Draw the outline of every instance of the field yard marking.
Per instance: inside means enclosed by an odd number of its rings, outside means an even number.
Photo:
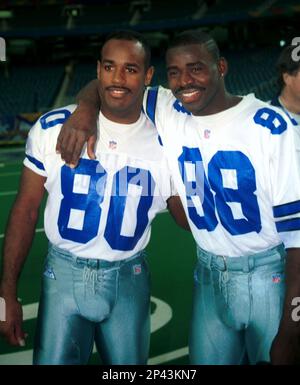
[[[0,173],[0,177],[4,177],[11,176],[20,175],[21,173],[21,171],[17,171],[19,172],[14,172]]]
[[[148,363],[149,365],[153,365],[160,364],[174,360],[185,356],[188,355],[188,346],[160,355],[155,357],[149,358]]]
[[[15,195],[18,191],[16,190],[12,190],[14,191],[8,191],[0,192],[0,196],[4,196]]]
[[[38,307],[38,302],[34,303],[33,303],[22,306],[23,314],[23,319],[24,321],[33,319],[37,317]]]
[[[153,314],[151,314],[151,333],[152,333],[161,328],[165,325],[171,320],[173,315],[172,310],[172,309],[166,302],[154,297],[151,297],[151,301],[155,303],[156,307],[156,308]]]
[[[37,233],[39,233],[44,232],[44,228],[39,228],[34,231]],[[4,238],[5,234],[0,234],[0,239]]]

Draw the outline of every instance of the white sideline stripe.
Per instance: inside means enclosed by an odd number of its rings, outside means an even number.
[[[21,171],[17,172],[12,172],[4,173],[0,173],[0,177],[4,177],[8,176],[19,175],[21,174]]]
[[[44,228],[39,228],[34,231],[37,233],[39,233],[44,232]],[[0,234],[0,239],[4,238],[5,234]]]
[[[9,161],[5,163],[4,161],[4,163],[0,163],[0,168],[7,167],[14,165],[22,165],[22,160],[24,159],[19,160],[21,161],[17,161],[9,162]],[[1,151],[0,154],[1,156]]]
[[[17,190],[13,190],[15,191],[10,191],[0,192],[0,196],[4,196],[15,195],[17,192]]]
[[[28,304],[24,306],[22,306],[23,312],[23,320],[25,321],[36,318],[37,317],[38,307],[38,302],[34,303]]]
[[[32,360],[33,350],[28,350],[20,352],[5,354],[4,355],[0,355],[0,365],[32,365]]]

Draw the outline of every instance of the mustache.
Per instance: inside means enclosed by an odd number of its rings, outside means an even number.
[[[110,91],[122,91],[131,92],[131,90],[125,87],[110,86],[105,88],[107,89],[105,90]]]
[[[195,85],[190,85],[186,87],[178,87],[178,88],[174,90],[174,94],[176,95],[183,92],[188,91],[192,91],[196,90],[200,91],[204,91],[205,89],[206,88]]]

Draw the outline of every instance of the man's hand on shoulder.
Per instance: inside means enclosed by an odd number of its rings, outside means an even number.
[[[95,146],[97,138],[97,128],[98,110],[87,104],[80,104],[63,125],[57,140],[56,151],[61,154],[62,159],[69,165],[72,167],[77,167],[81,153],[85,143],[87,142],[87,152],[90,159],[95,159]]]

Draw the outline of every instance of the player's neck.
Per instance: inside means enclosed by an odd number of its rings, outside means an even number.
[[[112,111],[108,109],[104,108],[101,107],[101,112],[104,116],[106,118],[111,121],[115,123],[124,124],[132,124],[136,123],[139,119],[141,114],[141,109],[138,111],[125,111],[127,112],[121,111]]]
[[[279,97],[280,102],[287,111],[292,113],[299,114],[300,114],[300,98],[296,98],[287,88],[284,88],[280,96]]]
[[[226,90],[224,93],[219,99],[218,103],[215,104],[216,106],[214,113],[218,113],[229,109],[237,105],[242,99],[243,98],[235,95],[233,95],[229,94]]]
[[[235,106],[242,100],[242,97],[235,95],[229,94],[231,93],[226,92],[225,94],[224,103],[224,109],[222,110],[226,110]]]
[[[225,89],[221,91],[223,92],[216,93],[211,102],[204,108],[200,110],[193,112],[193,115],[198,116],[207,116],[216,114],[222,112],[235,106],[243,99],[241,97],[229,94]]]

